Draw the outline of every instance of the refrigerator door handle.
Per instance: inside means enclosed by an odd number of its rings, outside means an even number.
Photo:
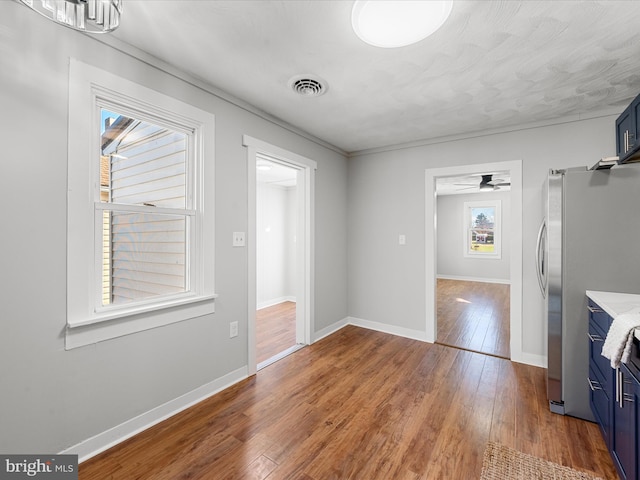
[[[539,285],[543,298],[546,298],[546,275],[544,261],[544,252],[542,252],[542,244],[544,237],[546,234],[546,219],[543,218],[538,234],[536,248],[536,271]]]

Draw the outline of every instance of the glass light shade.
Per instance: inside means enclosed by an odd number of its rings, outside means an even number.
[[[21,0],[21,2],[42,15],[70,28],[91,33],[105,33],[113,31],[119,26],[122,9],[122,0]]]
[[[352,10],[352,25],[355,32],[364,42],[377,47],[390,48],[400,47],[412,44],[422,40],[436,31],[442,26],[449,16],[452,8],[452,0],[431,0],[413,1],[391,0],[356,0]]]

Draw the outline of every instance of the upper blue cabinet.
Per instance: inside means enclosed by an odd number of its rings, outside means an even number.
[[[640,96],[639,94],[616,120],[616,149],[619,159],[619,163],[624,163],[640,161]]]

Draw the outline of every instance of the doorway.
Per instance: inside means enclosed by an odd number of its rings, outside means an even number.
[[[307,158],[255,138],[245,135],[242,142],[247,149],[248,208],[247,239],[248,290],[247,335],[247,373],[252,375],[262,368],[310,343],[314,323],[313,312],[314,298],[312,282],[314,269],[313,253],[314,211],[314,191],[316,162]],[[262,232],[258,233],[258,166],[262,164],[266,166],[266,162],[282,171],[295,176],[295,187],[288,196],[295,196],[295,202],[288,202],[289,229],[287,234],[294,238],[287,246],[281,241],[279,258],[283,259],[287,257],[296,259],[285,268],[283,260],[279,268],[281,273],[295,264],[294,272],[285,275],[294,286],[289,289],[294,295],[294,301],[289,294],[277,294],[260,287],[261,303],[258,302],[258,254],[259,242],[269,225],[261,224]],[[279,304],[295,311],[295,341],[293,345],[263,361],[258,362],[258,311],[263,309],[266,317],[267,308],[274,307]],[[261,254],[261,259],[267,261],[275,255]],[[276,295],[270,299],[276,301],[276,305],[270,305],[266,299],[271,295]],[[264,281],[262,271],[260,282]]]
[[[509,346],[510,332],[509,292],[510,288],[510,255],[511,185],[510,172],[505,170],[474,173],[458,176],[443,176],[436,178],[436,223],[437,240],[436,305],[437,343],[504,358],[510,358]]]
[[[297,263],[296,252],[297,212],[297,169],[283,163],[275,161],[263,154],[258,153],[256,163],[256,296],[257,303],[256,322],[256,340],[258,371],[299,348],[296,317]]]
[[[515,361],[522,360],[522,184],[521,161],[513,161],[430,169],[426,170],[426,237],[427,241],[426,264],[427,341],[449,343],[455,338],[460,341],[460,347],[478,351],[487,350],[487,345],[483,346],[484,340],[493,336],[497,341],[496,325],[490,326],[491,310],[507,310],[500,320],[508,322],[508,356]],[[482,182],[504,183],[483,176],[496,172],[508,173],[510,218],[501,226],[509,239],[508,278],[493,279],[487,276],[486,264],[478,263],[480,267],[469,277],[450,273],[449,278],[438,279],[438,262],[439,234],[446,222],[438,216],[438,197],[444,197],[441,191],[438,195],[438,183],[474,183],[478,189]],[[460,201],[458,205],[457,213],[452,218],[460,233],[458,258],[464,257],[465,251],[473,244],[472,239],[486,241],[488,232],[482,232],[476,237],[469,231]],[[440,322],[439,316],[446,315],[461,320],[462,330],[453,333],[445,331],[449,326],[444,322]],[[503,290],[502,299],[496,299],[492,290]],[[497,352],[493,350],[486,353],[507,356],[504,349]],[[504,299],[504,286],[508,286],[508,298]],[[468,203],[472,204],[478,199],[467,199]],[[474,331],[478,331],[478,337],[473,338]],[[483,259],[484,263],[495,260]],[[463,341],[472,341],[465,345]],[[441,210],[440,215],[447,215]],[[468,320],[466,327],[463,320]]]

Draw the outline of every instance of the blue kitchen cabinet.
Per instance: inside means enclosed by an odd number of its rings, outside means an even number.
[[[625,364],[615,371],[617,377],[616,386],[618,388],[616,401],[613,410],[611,446],[611,453],[621,478],[628,480],[637,480],[637,422],[638,418],[637,411],[637,398],[640,385]]]
[[[616,120],[616,143],[617,145],[616,150],[620,162],[632,151],[632,147],[635,142],[631,143],[633,132],[635,132],[635,121],[631,105],[629,105]]]
[[[619,163],[626,163],[640,161],[640,95],[638,95],[616,120],[616,151],[619,158]]]
[[[610,396],[613,391],[614,371],[611,367],[609,361],[601,355],[603,343],[612,320],[610,316],[593,301],[589,299],[589,323],[588,330],[590,363],[589,368],[590,405],[608,449],[611,450],[613,403]]]
[[[589,374],[590,400],[591,408],[621,479],[626,480],[640,480],[638,473],[638,457],[640,453],[640,443],[637,436],[640,431],[640,416],[637,409],[640,404],[640,371],[633,365],[621,364],[618,369],[612,369],[608,360],[601,356],[602,345],[613,319],[593,301],[589,299]]]

